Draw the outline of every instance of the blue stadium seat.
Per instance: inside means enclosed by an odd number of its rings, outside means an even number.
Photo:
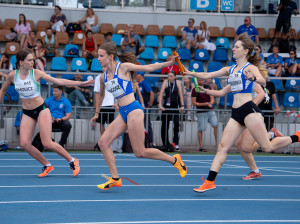
[[[11,55],[10,60],[11,65],[12,63],[13,69],[15,69],[16,65],[15,67],[16,59],[16,55]]]
[[[151,64],[159,63],[162,63],[164,61],[160,60],[153,60],[152,59]],[[161,69],[157,69],[159,70],[156,70],[150,73],[161,74]],[[159,78],[158,77],[158,79],[159,79]]]
[[[82,78],[83,81],[94,80],[95,78],[95,76],[93,75],[83,75]]]
[[[213,81],[217,86],[218,89],[222,89],[221,83],[219,78],[214,78]]]
[[[158,55],[158,59],[165,60],[166,60],[168,55],[171,54],[172,54],[172,52],[171,48],[159,48]]]
[[[286,107],[298,107],[300,106],[299,97],[298,93],[296,92],[291,92],[289,93],[284,93],[283,105]]]
[[[176,37],[174,36],[164,36],[163,39],[163,47],[172,48],[177,48],[177,46]]]
[[[154,35],[147,35],[145,39],[145,47],[159,47],[159,41],[158,36]]]
[[[62,76],[62,79],[69,79],[67,80],[74,79],[75,78],[74,74],[62,74],[61,78]]]
[[[208,62],[208,67],[207,72],[212,72],[217,71],[221,69],[223,67],[221,62],[217,61],[212,61]]]
[[[218,48],[231,49],[229,41],[230,40],[226,37],[218,37],[216,41],[216,47]]]
[[[300,89],[300,80],[290,79],[292,80],[287,80],[286,82],[285,89]]]
[[[113,34],[112,37],[112,42],[113,40],[116,44],[116,46],[121,46],[121,42],[122,36],[121,34]]]
[[[274,83],[276,91],[277,90],[283,90],[283,87],[280,80],[278,79],[270,79],[270,81]]]
[[[197,49],[195,53],[195,57],[194,58],[195,60],[204,61],[209,61],[210,59],[210,58],[208,50],[204,49]]]
[[[227,94],[227,104],[226,105],[229,107],[231,107],[233,103],[233,96],[232,92],[231,92]],[[220,104],[223,108],[225,104],[225,98],[225,97],[221,97],[220,100]]]
[[[20,127],[20,123],[22,118],[23,112],[22,111],[18,111],[16,116],[14,126],[16,127]]]
[[[11,101],[16,102],[19,100],[19,95],[17,91],[16,92],[15,87],[14,85],[10,85],[7,89],[6,92],[9,96],[11,100]],[[8,101],[8,99],[6,95],[4,95],[4,101]]]
[[[78,45],[68,44],[65,45],[64,53],[64,57],[79,57],[79,50]],[[76,52],[77,50],[77,54],[71,55],[70,56],[69,52],[72,48],[77,49]]]
[[[180,60],[190,60],[192,59],[190,50],[185,48],[179,48],[177,51],[178,55],[180,56]]]
[[[145,49],[139,56],[140,59],[145,59],[154,60],[154,52],[153,48],[147,47],[145,47]]]
[[[142,64],[140,65],[145,65],[146,64],[144,60],[140,59],[138,59],[136,60]]]
[[[213,60],[216,61],[228,61],[227,50],[225,49],[216,49],[214,52],[213,56]]]
[[[71,71],[76,71],[78,68],[81,72],[85,72],[87,71],[87,67],[86,60],[85,58],[73,58],[72,60],[71,67]]]
[[[90,70],[93,72],[100,72],[102,71],[102,67],[98,59],[97,58],[93,58],[91,64]]]
[[[230,66],[231,68],[231,66],[236,64],[237,63],[233,61],[229,61],[231,62],[228,62],[227,66]]]
[[[203,65],[204,64],[200,61],[190,61],[189,65],[189,69],[190,71],[194,70],[196,72],[204,72]]]
[[[145,77],[145,80],[149,83],[151,87],[158,87],[158,83],[160,79],[160,77]]]
[[[40,79],[40,84],[43,85],[49,84],[47,83],[49,82],[43,79]],[[53,77],[56,78],[56,74],[47,74],[50,75]]]
[[[53,57],[52,60],[50,70],[55,71],[66,71],[67,69],[67,65],[66,58],[64,57]]]

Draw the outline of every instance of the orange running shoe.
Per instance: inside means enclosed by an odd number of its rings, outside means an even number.
[[[73,171],[73,175],[74,177],[77,176],[80,170],[79,161],[78,159],[74,158],[75,160],[76,161],[70,162],[70,167],[72,170]]]
[[[110,177],[106,183],[97,185],[97,187],[103,190],[107,190],[113,187],[120,187],[122,186],[122,182],[120,177],[119,180],[115,180],[111,178]]]
[[[257,179],[261,177],[262,177],[262,175],[260,171],[258,174],[253,171],[251,172],[246,176],[241,178],[244,180],[248,180]]]
[[[42,173],[37,176],[39,177],[43,177],[47,176],[47,174],[54,170],[54,168],[52,164],[50,165],[52,166],[44,166],[42,170]]]
[[[216,187],[217,186],[213,183],[216,181],[212,181],[206,180],[205,181],[199,188],[195,188],[193,189],[195,192],[202,193],[206,191],[215,189]]]
[[[274,132],[274,137],[283,137],[283,134],[276,129],[277,128],[273,128],[269,130],[273,132]]]
[[[187,172],[187,168],[185,164],[183,162],[181,158],[181,155],[180,154],[176,154],[172,157],[175,157],[177,159],[174,165],[173,166],[178,169],[182,178],[184,178],[186,176]]]
[[[300,142],[300,131],[297,131],[293,134],[297,136],[298,136],[298,142]]]

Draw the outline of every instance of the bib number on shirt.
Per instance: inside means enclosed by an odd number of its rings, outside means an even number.
[[[107,91],[110,92],[113,96],[117,98],[120,97],[125,94],[125,92],[119,84],[117,79],[114,79],[110,81],[105,84]]]
[[[241,91],[243,90],[242,73],[232,73],[234,74],[230,74],[229,77],[228,81],[231,87],[232,92],[236,92]]]

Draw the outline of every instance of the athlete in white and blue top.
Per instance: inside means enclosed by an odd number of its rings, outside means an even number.
[[[102,67],[106,67],[105,75],[100,77],[100,93],[97,101],[95,116],[91,119],[91,123],[95,126],[95,120],[97,119],[105,93],[104,89],[111,93],[117,100],[120,114],[116,118],[107,128],[99,140],[98,144],[102,152],[110,171],[111,177],[106,183],[98,185],[98,188],[105,190],[109,189],[112,187],[120,187],[122,183],[117,170],[114,155],[110,146],[113,141],[127,130],[131,143],[133,151],[137,157],[154,159],[166,161],[172,164],[179,170],[181,177],[185,177],[187,170],[179,154],[172,156],[166,154],[158,149],[152,148],[145,148],[144,143],[145,136],[144,123],[144,114],[142,106],[135,100],[132,88],[133,73],[139,71],[150,72],[175,64],[175,56],[171,61],[160,63],[145,65],[144,66],[135,64],[136,60],[135,55],[128,52],[118,56],[116,47],[109,43],[101,45],[98,51],[98,59]],[[117,56],[119,57],[120,62],[115,62]]]
[[[27,50],[21,50],[16,54],[17,61],[16,65],[17,69],[8,74],[6,81],[0,91],[0,101],[1,101],[8,87],[13,83],[15,84],[15,88],[21,98],[22,102],[23,114],[20,126],[20,142],[23,149],[44,166],[42,172],[38,177],[44,177],[54,169],[47,159],[42,155],[40,151],[31,144],[34,130],[37,122],[39,126],[40,135],[43,146],[54,151],[67,160],[70,164],[74,177],[78,174],[80,169],[78,160],[72,157],[62,146],[55,142],[53,142],[51,137],[52,125],[51,113],[40,94],[40,79],[43,79],[61,86],[66,85],[72,86],[89,85],[93,83],[92,81],[81,82],[54,78],[48,75],[44,72],[33,68],[34,64],[34,59],[32,53]]]
[[[251,84],[246,85],[247,80],[252,82],[254,81],[260,84],[265,84],[265,80],[262,76],[258,66],[259,60],[256,55],[251,55],[254,48],[254,44],[247,34],[245,33],[239,35],[233,49],[233,56],[236,60],[236,66],[232,69],[229,67],[225,67],[216,72],[206,73],[198,73],[187,71],[183,74],[194,76],[198,78],[207,79],[230,75],[231,80],[229,81],[231,88],[235,92],[232,108],[232,116],[229,120],[225,128],[215,157],[211,166],[209,174],[206,181],[198,188],[193,191],[202,193],[216,188],[215,179],[222,165],[226,160],[228,150],[236,141],[245,128],[249,128],[248,129],[255,140],[265,152],[270,152],[284,147],[300,140],[300,131],[297,132],[292,136],[274,138],[271,142],[269,139],[262,115],[259,109],[252,101],[252,89]],[[251,63],[246,66],[247,62]]]

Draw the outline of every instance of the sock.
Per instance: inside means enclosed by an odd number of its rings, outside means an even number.
[[[254,169],[256,170],[251,170],[257,174],[259,173],[259,169]]]
[[[50,167],[52,165],[49,163],[45,165],[47,166],[45,167]]]
[[[180,147],[177,145],[174,147],[177,149]]]
[[[214,181],[218,173],[214,171],[211,171],[210,169],[209,174],[207,180],[212,181]]]
[[[112,178],[113,180],[117,181],[121,178]]]
[[[299,139],[297,135],[291,135],[293,136],[289,136],[291,137],[292,143],[300,141],[299,140]]]
[[[68,163],[74,162],[75,160],[72,156],[72,160]]]
[[[273,131],[269,131],[269,132],[271,135],[271,139],[269,140],[271,140],[275,137],[275,133]]]
[[[174,156],[175,160],[175,163],[174,161],[173,165],[177,162],[177,158],[175,157]]]

